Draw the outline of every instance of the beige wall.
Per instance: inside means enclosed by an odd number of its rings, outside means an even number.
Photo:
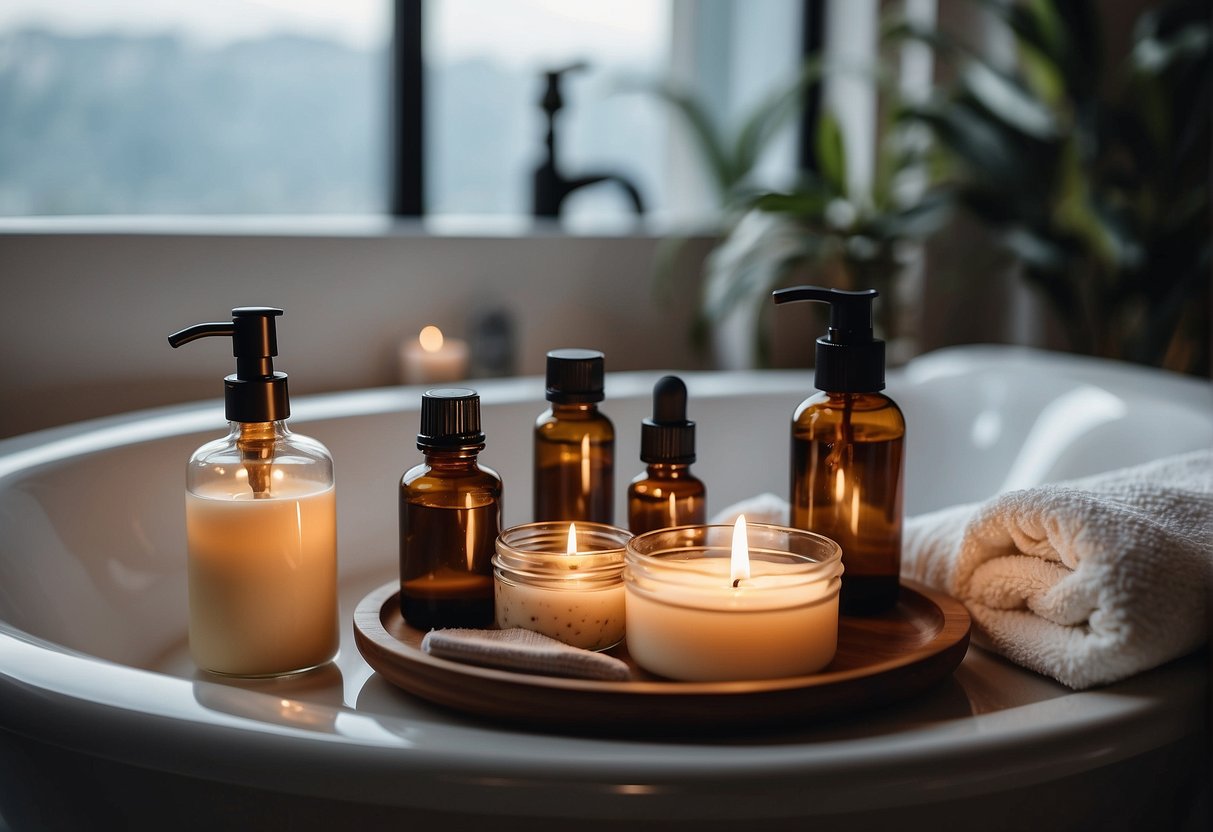
[[[0,436],[150,406],[222,396],[221,378],[234,370],[230,350],[206,340],[174,351],[165,341],[168,333],[195,322],[223,319],[234,305],[278,305],[287,311],[279,326],[279,368],[289,373],[294,394],[395,384],[397,344],[430,322],[451,334],[462,335],[470,310],[487,306],[506,308],[514,318],[519,373],[541,374],[546,349],[575,345],[604,349],[608,370],[701,368],[686,336],[693,305],[666,306],[654,300],[652,278],[658,239],[650,236],[458,236],[400,232],[283,234],[275,233],[88,232],[0,229]],[[707,242],[700,239],[685,251],[673,285],[691,291]]]

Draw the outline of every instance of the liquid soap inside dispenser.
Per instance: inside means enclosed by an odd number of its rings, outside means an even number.
[[[821,392],[805,400],[793,415],[790,499],[790,525],[835,539],[842,547],[844,568],[841,593],[842,611],[851,614],[879,613],[892,607],[898,599],[904,488],[904,417],[895,402],[884,394],[884,343],[873,337],[872,304],[878,293],[874,290],[854,292],[807,286],[775,291],[775,303],[806,300],[831,304],[829,332],[817,340],[815,385]]]
[[[277,353],[275,319],[282,310],[263,307],[234,308],[232,322],[198,324],[168,337],[174,348],[203,337],[230,337],[238,371],[224,379],[228,434],[198,448],[187,463],[186,498],[191,653],[199,667],[215,673],[240,676],[269,676],[295,672],[324,664],[335,655],[338,644],[336,585],[336,507],[332,457],[320,442],[290,431],[286,374],[274,370],[272,360]]]

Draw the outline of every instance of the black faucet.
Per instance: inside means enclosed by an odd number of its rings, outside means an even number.
[[[546,72],[546,89],[540,104],[546,115],[547,122],[546,145],[546,160],[534,171],[533,216],[554,218],[559,216],[563,202],[575,190],[604,181],[615,182],[625,190],[632,202],[637,216],[644,213],[643,201],[636,187],[621,175],[608,173],[590,174],[571,179],[566,178],[556,169],[556,148],[555,115],[564,106],[560,88],[562,76],[567,72],[584,70],[588,65],[579,62],[560,69]]]

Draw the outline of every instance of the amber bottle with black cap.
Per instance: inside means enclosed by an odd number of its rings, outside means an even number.
[[[704,484],[690,472],[690,466],[695,460],[695,423],[687,419],[687,390],[684,382],[676,376],[665,376],[654,385],[652,418],[642,420],[640,459],[647,464],[647,470],[632,481],[628,489],[628,529],[635,535],[668,527],[706,523],[706,490]]]
[[[841,591],[842,611],[852,614],[878,613],[892,607],[898,599],[902,532],[905,419],[894,401],[880,392],[885,386],[885,343],[873,337],[872,304],[878,293],[873,289],[854,292],[808,286],[775,291],[775,303],[806,300],[831,304],[828,333],[817,340],[815,385],[821,392],[805,400],[793,414],[790,525],[830,537],[840,543],[844,568]]]
[[[599,351],[580,349],[560,349],[547,353],[546,378],[546,398],[552,404],[537,420],[534,432],[534,521],[590,521],[612,525],[614,516],[614,428],[611,420],[599,411],[598,404],[604,397],[604,355]]]
[[[481,429],[480,400],[476,391],[464,388],[432,389],[423,394],[417,447],[424,453],[424,461],[404,474],[400,487],[400,603],[404,620],[417,629],[457,627],[488,628],[494,621],[494,590],[491,561],[500,528],[502,485],[499,475],[478,463],[478,455],[485,446],[485,436]]]

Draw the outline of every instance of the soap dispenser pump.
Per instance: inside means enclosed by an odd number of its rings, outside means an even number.
[[[197,324],[168,336],[174,348],[204,337],[230,337],[237,371],[224,379],[228,435],[199,447],[188,461],[186,483],[186,520],[188,551],[190,649],[196,663],[205,670],[226,675],[258,677],[293,673],[327,663],[336,653],[339,641],[336,583],[336,510],[332,457],[319,441],[291,432],[286,423],[290,413],[286,374],[272,368],[277,349],[275,320],[283,310],[266,307],[233,308],[231,321]]]
[[[905,419],[895,402],[884,394],[885,343],[873,336],[872,309],[877,290],[848,291],[803,285],[773,292],[774,302],[815,301],[831,305],[827,334],[816,341],[815,385],[821,392],[805,400],[793,415],[790,509],[790,525],[833,538],[843,551],[842,611],[852,614],[877,613],[891,608],[898,599],[902,528]]]
[[[685,383],[676,376],[665,376],[656,383],[653,390],[653,417],[642,420],[640,459],[647,464],[646,471],[633,479],[628,488],[628,516],[629,530],[636,535],[659,529],[706,522],[706,490],[703,482],[690,472],[690,465],[696,460],[695,445],[695,423],[687,419],[687,391]]]

